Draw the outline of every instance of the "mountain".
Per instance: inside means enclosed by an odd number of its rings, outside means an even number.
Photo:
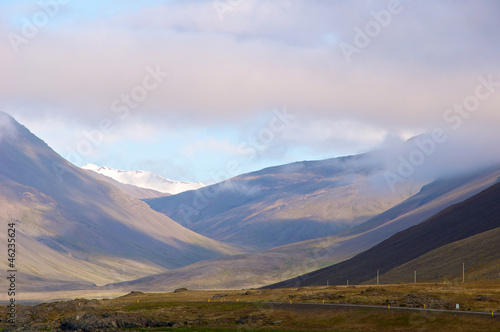
[[[217,240],[259,251],[296,242],[337,234],[356,225],[360,224],[400,203],[417,192],[427,181],[410,179],[398,186],[398,190],[390,190],[383,175],[387,168],[385,164],[385,151],[376,151],[359,155],[318,161],[307,161],[269,168],[239,176],[195,191],[191,191],[172,196],[144,200],[154,209],[165,214],[182,225],[198,233]]]
[[[93,164],[88,164],[82,167],[84,169],[91,170],[95,172],[111,178],[121,183],[135,186],[173,195],[186,191],[198,189],[206,186],[200,182],[183,182],[167,179],[157,174],[147,171],[139,171],[141,170],[131,171],[118,170],[104,166],[100,167]]]
[[[495,184],[500,176],[500,166],[478,172],[437,180],[423,187],[420,192],[394,207],[371,219],[340,234],[296,243],[257,253],[245,254],[209,261],[200,262],[174,270],[128,282],[111,285],[108,287],[128,290],[172,290],[179,287],[186,287],[194,289],[213,288],[241,288],[260,287],[302,275],[346,260],[380,243],[395,234],[411,227],[417,225],[450,206],[462,202]]]
[[[417,271],[417,278],[419,282],[444,281],[456,279],[462,280],[462,264],[465,263],[465,277],[466,281],[475,281],[489,279],[500,279],[500,227],[442,246],[401,265],[381,275],[380,278],[383,283],[410,282],[414,282],[414,272]],[[373,280],[368,280],[367,283],[373,282]]]
[[[164,193],[151,189],[144,188],[133,185],[127,184],[122,183],[115,180],[110,177],[93,172],[95,171],[88,170],[88,172],[92,172],[92,176],[96,176],[102,180],[110,183],[114,186],[117,187],[131,196],[138,199],[146,199],[157,198],[171,195],[170,194]]]
[[[78,168],[63,159],[38,138],[3,111],[0,115],[0,220],[5,227],[9,223],[15,223],[17,249],[16,264],[19,268],[20,286],[24,291],[33,290],[64,289],[129,280],[183,266],[202,260],[218,258],[241,252],[238,248],[212,240],[186,229],[164,215],[153,210],[145,203],[130,196],[118,188],[100,179],[99,175]],[[8,248],[5,234],[0,240],[2,248]],[[1,268],[7,271],[7,259],[0,261]]]
[[[456,275],[461,267],[461,262],[466,262],[468,267],[473,267],[490,261],[499,260],[498,245],[484,246],[483,241],[494,242],[499,240],[497,236],[500,229],[500,182],[496,184],[462,202],[449,207],[431,217],[424,222],[396,234],[386,240],[348,260],[332,266],[270,286],[270,288],[323,285],[328,281],[332,284],[344,284],[348,279],[353,285],[369,281],[373,282],[374,276],[379,269],[383,282],[399,282],[408,277],[408,267],[418,270],[420,276],[429,279],[433,270],[435,280],[446,275]],[[496,266],[495,278],[500,272],[500,268]],[[456,266],[449,266],[452,260]],[[383,274],[388,272],[387,279]],[[473,236],[478,236],[473,239],[468,239]],[[428,264],[422,266],[423,261]],[[456,251],[449,249],[454,247]],[[401,272],[405,274],[395,274]]]

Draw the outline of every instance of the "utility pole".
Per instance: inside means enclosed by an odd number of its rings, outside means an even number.
[[[416,285],[417,281],[417,272],[415,269],[414,274],[414,282]]]
[[[463,267],[462,271],[463,273],[462,272],[463,276],[463,284],[465,281],[465,264],[463,261]]]
[[[379,285],[379,270],[377,270],[377,285]]]

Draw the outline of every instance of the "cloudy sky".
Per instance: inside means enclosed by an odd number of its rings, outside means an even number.
[[[36,1],[0,0],[0,109],[14,116],[64,157],[79,166],[90,163],[122,169],[145,169],[179,180],[210,182],[268,166],[302,160],[320,159],[363,152],[441,127],[470,138],[467,143],[473,147],[475,135],[491,141],[498,137],[500,117],[500,44],[498,39],[500,2],[493,0],[457,0],[381,1],[259,0],[186,0],[140,1],[46,0]]]

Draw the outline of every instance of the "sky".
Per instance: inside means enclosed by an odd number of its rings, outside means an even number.
[[[443,127],[458,139],[456,149],[484,150],[484,154],[498,153],[495,146],[479,145],[500,140],[500,44],[498,39],[500,3],[495,0],[400,0],[338,0],[174,0],[166,1],[0,0],[0,109],[12,115],[64,157],[79,167],[89,163],[127,170],[149,170],[175,180],[213,182],[269,166],[304,160],[314,160],[360,153],[383,147]]]

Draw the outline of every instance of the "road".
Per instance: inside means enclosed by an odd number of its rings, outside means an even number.
[[[423,308],[401,307],[393,307],[377,305],[362,305],[350,304],[324,303],[306,303],[292,302],[292,304],[285,302],[250,302],[256,304],[263,304],[282,307],[284,308],[287,307],[289,308],[294,306],[299,307],[305,308],[309,307],[320,308],[356,308],[358,309],[367,308],[383,310],[405,310],[416,311],[431,312],[450,313],[454,314],[477,315],[488,315],[496,318],[500,316],[500,312],[487,312],[473,311],[457,310],[435,309]]]

